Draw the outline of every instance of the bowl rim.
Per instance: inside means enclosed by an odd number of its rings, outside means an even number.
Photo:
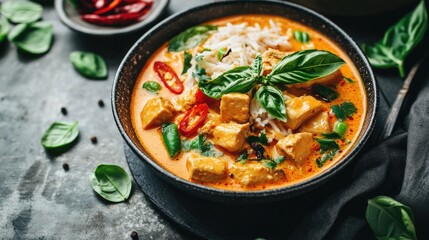
[[[97,29],[98,28],[89,28],[74,21],[70,17],[66,12],[64,8],[64,4],[67,4],[67,0],[55,0],[54,4],[56,11],[59,16],[60,20],[68,27],[73,30],[84,34],[96,36],[112,36],[126,34],[130,33],[135,32],[149,25],[161,16],[164,11],[168,5],[170,0],[157,0],[158,4],[156,8],[152,7],[152,8],[144,19],[135,23],[121,27],[115,28],[103,28],[103,26],[93,25],[101,28]]]
[[[341,35],[357,54],[362,61],[362,65],[367,72],[370,83],[369,85],[373,87],[373,94],[371,98],[373,100],[373,108],[370,113],[368,108],[365,116],[370,116],[369,123],[365,131],[362,136],[351,150],[339,161],[328,169],[314,176],[293,184],[286,186],[264,190],[248,191],[237,191],[221,189],[210,187],[181,178],[177,176],[165,169],[149,156],[141,152],[126,133],[124,128],[120,120],[116,106],[116,91],[121,71],[130,60],[134,52],[139,47],[140,43],[167,24],[182,16],[206,9],[229,4],[229,5],[240,4],[240,1],[229,0],[227,1],[214,2],[198,6],[178,12],[165,19],[153,27],[139,38],[132,46],[120,63],[113,82],[111,94],[111,100],[112,110],[116,124],[122,137],[130,148],[136,155],[153,169],[161,177],[174,185],[186,190],[190,190],[200,196],[211,196],[215,195],[221,199],[236,200],[243,200],[248,199],[257,200],[266,199],[267,196],[273,199],[284,199],[296,196],[309,191],[315,187],[325,182],[342,170],[353,160],[362,149],[370,136],[375,126],[379,105],[379,97],[376,79],[368,60],[360,48],[347,33],[334,23],[320,14],[312,10],[297,4],[293,3],[276,0],[256,0],[246,1],[247,4],[260,3],[277,5],[279,4],[303,12],[310,14],[329,25],[340,35]],[[367,95],[367,105],[371,97]]]

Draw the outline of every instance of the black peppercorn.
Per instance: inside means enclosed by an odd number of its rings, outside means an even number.
[[[69,165],[67,163],[63,163],[63,169],[66,171],[70,170],[69,169]]]
[[[99,141],[98,140],[96,136],[92,136],[90,139],[93,144],[95,144]]]
[[[139,239],[138,234],[136,231],[132,231],[130,235],[133,240],[135,240]]]
[[[63,115],[67,115],[67,113],[68,113],[66,108],[64,107],[61,108],[61,112]]]
[[[104,107],[105,105],[103,100],[101,98],[98,102],[99,107]]]

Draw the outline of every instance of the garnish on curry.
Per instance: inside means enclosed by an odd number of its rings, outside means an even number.
[[[145,65],[134,88],[131,104],[131,115],[134,128],[143,147],[159,165],[181,178],[216,188],[232,190],[259,190],[287,186],[317,175],[337,162],[353,145],[362,125],[366,100],[363,85],[358,73],[348,56],[327,37],[312,29],[301,24],[282,17],[265,15],[247,15],[220,19],[188,29],[164,44]],[[156,85],[155,91],[147,85]]]

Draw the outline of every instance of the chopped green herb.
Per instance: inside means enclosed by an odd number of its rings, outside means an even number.
[[[340,135],[336,132],[332,132],[330,133],[322,134],[323,137],[327,139],[340,139],[342,138],[341,135]]]
[[[246,161],[248,157],[248,153],[249,152],[245,151],[235,160],[238,162],[240,162],[244,164]]]
[[[345,80],[349,83],[354,83],[355,81],[350,78],[346,77],[343,76],[344,81]]]
[[[284,156],[281,156],[276,158],[271,160],[272,159],[268,159],[264,161],[264,165],[271,169],[275,169],[280,163],[284,162],[285,158]]]
[[[296,29],[293,33],[294,37],[294,39],[302,43],[304,43],[304,44],[309,42],[310,38],[308,34],[308,33],[297,30]]]
[[[192,73],[192,75],[196,80],[201,81],[208,81],[212,79],[206,74],[206,70],[198,65],[197,63],[196,65],[195,71],[196,69],[196,71]]]
[[[182,73],[181,73],[182,75],[186,73],[189,68],[191,68],[192,64],[191,63],[192,58],[192,54],[189,53],[185,51],[184,54],[184,60]]]
[[[352,102],[347,101],[339,105],[335,105],[331,107],[332,111],[336,116],[338,120],[344,120],[348,117],[350,117],[355,113],[357,112],[357,109]]]
[[[321,97],[325,102],[329,102],[334,100],[338,98],[339,94],[338,92],[331,88],[321,85],[315,85],[312,89],[313,93]]]
[[[320,144],[320,151],[322,154],[321,158],[316,159],[316,162],[319,167],[323,167],[324,163],[336,156],[339,151],[339,146],[334,139],[319,139],[321,138],[315,140]]]
[[[149,81],[145,82],[142,86],[142,88],[150,92],[157,93],[158,93],[158,91],[162,88],[160,84],[156,82],[152,81]]]
[[[219,157],[223,155],[223,153],[216,148],[212,143],[208,142],[204,135],[200,134],[198,136],[190,140],[188,140],[182,141],[182,146],[185,152],[186,151],[195,150],[200,153],[204,156],[211,157]]]
[[[246,139],[247,141],[247,143],[252,144],[250,143],[258,142],[264,145],[268,145],[268,140],[266,136],[265,130],[263,130],[260,134],[259,136],[250,136]]]
[[[319,168],[323,167],[324,164],[329,160],[330,160],[337,155],[338,151],[339,150],[334,150],[330,151],[322,155],[321,158],[316,159],[316,162]]]

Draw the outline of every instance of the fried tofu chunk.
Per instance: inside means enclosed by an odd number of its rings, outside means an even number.
[[[240,124],[233,122],[228,123],[224,123],[219,125],[215,127],[213,134],[214,138],[213,139],[214,144],[219,146],[231,152],[238,152],[243,150],[249,130],[250,124],[248,123],[244,124]]]
[[[200,182],[216,182],[225,179],[227,176],[227,171],[226,162],[217,158],[205,157],[195,155],[191,155],[187,160],[187,164],[186,164],[190,179]]]
[[[338,70],[326,76],[309,81],[297,84],[294,84],[293,87],[298,88],[310,88],[313,86],[318,84],[323,85],[329,85],[333,84],[339,80],[342,76],[342,73],[339,71],[341,70]]]
[[[298,163],[302,163],[311,153],[312,149],[311,146],[313,142],[313,138],[311,133],[303,132],[301,133],[291,134],[280,140],[276,145],[276,147],[285,153],[288,157],[292,159]]]
[[[159,126],[164,123],[172,119],[176,110],[175,109],[169,100],[158,96],[147,101],[147,102],[140,114],[143,129],[147,129]]]
[[[195,105],[196,101],[196,93],[198,89],[198,86],[194,86],[193,88],[181,95],[177,98],[177,103],[180,107],[180,111],[185,112],[190,109]]]
[[[282,60],[282,58],[292,53],[290,52],[284,52],[274,49],[271,48],[267,50],[262,54],[263,71],[263,75],[266,75],[270,73],[275,65]]]
[[[300,129],[305,132],[313,133],[317,134],[322,133],[329,133],[331,130],[329,122],[329,114],[326,112],[320,112],[320,113],[309,119],[305,122],[303,124]]]
[[[300,96],[302,97],[293,98],[286,101],[286,109],[287,119],[286,126],[293,130],[297,129],[303,122],[310,118],[314,116],[321,111],[322,105],[320,101],[311,96]]]
[[[212,136],[214,131],[215,127],[222,123],[221,116],[218,114],[214,112],[209,112],[206,123],[205,123],[201,129],[201,131],[202,133],[207,135]]]
[[[222,118],[225,122],[234,121],[240,123],[244,123],[248,122],[249,116],[249,110],[250,98],[247,94],[235,93],[229,93],[231,94],[226,94],[222,96],[220,106],[220,113]]]
[[[279,169],[271,169],[265,166],[260,162],[246,162],[245,164],[241,163],[236,163],[232,164],[229,170],[232,175],[234,180],[240,184],[244,186],[250,186],[259,184],[264,183],[270,183],[278,181],[284,179],[285,177],[283,170]]]

